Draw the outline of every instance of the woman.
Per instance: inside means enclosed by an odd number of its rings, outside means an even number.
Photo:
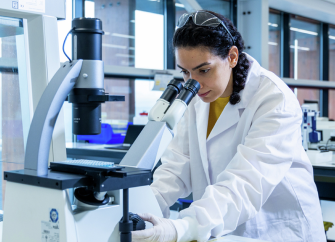
[[[255,59],[243,52],[244,44],[242,37],[229,20],[218,14],[207,11],[199,11],[193,14],[185,14],[180,19],[173,40],[177,63],[183,73],[185,81],[191,78],[198,81],[201,86],[197,97],[192,100],[184,117],[178,125],[177,134],[162,159],[162,165],[155,171],[152,189],[162,210],[165,218],[159,218],[148,214],[141,215],[143,219],[153,223],[154,227],[147,230],[133,232],[133,241],[207,241],[211,236],[218,237],[230,233],[236,235],[269,241],[326,241],[324,233],[321,212],[316,187],[314,183],[312,167],[302,146],[300,125],[302,113],[297,99],[284,82],[272,73],[262,68]],[[178,220],[169,220],[169,208],[178,198],[188,196],[192,191],[194,201],[190,207],[182,211]]]

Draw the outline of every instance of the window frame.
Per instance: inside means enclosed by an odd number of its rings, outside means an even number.
[[[320,116],[327,117],[328,115],[329,93],[328,89],[335,89],[335,85],[329,82],[329,41],[328,34],[331,24],[312,19],[278,10],[269,8],[270,13],[281,13],[281,61],[280,63],[281,77],[285,83],[286,82],[288,86],[293,88],[297,87],[318,88],[320,92],[319,98],[320,110]],[[319,80],[306,80],[289,78],[290,76],[290,24],[292,15],[298,20],[305,21],[312,23],[316,23],[320,24],[320,57],[319,68],[320,72],[319,76]]]
[[[280,27],[280,45],[279,46],[280,50],[280,54],[279,59],[280,57],[279,64],[279,72],[281,77],[283,76],[282,72],[283,56],[283,50],[282,46],[283,38],[283,32],[281,27]],[[280,26],[281,26],[282,26],[282,18],[281,14],[283,14],[279,11],[271,8],[269,8],[269,18],[270,18],[270,14],[275,14],[280,16]],[[268,22],[270,23],[270,19],[269,20]],[[269,30],[269,34],[270,36],[270,32]],[[269,68],[270,70],[270,66],[269,64]],[[270,54],[270,51],[269,52]]]

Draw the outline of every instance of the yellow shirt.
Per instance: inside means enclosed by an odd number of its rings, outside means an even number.
[[[226,97],[222,98],[219,98],[213,102],[210,103],[210,107],[208,119],[207,137],[207,139],[214,126],[221,114],[227,104],[228,104],[230,97]]]

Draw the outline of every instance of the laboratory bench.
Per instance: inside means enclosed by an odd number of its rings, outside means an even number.
[[[120,162],[127,152],[127,150],[122,150],[114,149],[112,148],[118,145],[93,144],[87,143],[74,143],[68,142],[70,143],[66,143],[66,149],[67,157],[73,159],[86,159],[90,160],[111,161],[116,163]],[[315,161],[310,159],[313,166],[314,172],[314,178],[316,182],[335,183],[335,155],[333,155],[333,160],[329,162]],[[335,198],[335,191],[334,196]]]
[[[126,154],[127,150],[123,150],[113,149],[116,145],[93,144],[87,143],[67,143],[66,145],[67,157],[74,159],[84,159],[105,161],[109,161],[118,164]],[[314,174],[314,178],[316,185],[318,189],[320,199],[325,200],[335,201],[335,156],[333,153],[333,160],[328,162],[317,161],[310,159],[313,166]]]

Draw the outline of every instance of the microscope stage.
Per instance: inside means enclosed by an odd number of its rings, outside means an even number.
[[[49,170],[47,175],[43,176],[39,176],[36,171],[30,170],[24,170],[4,171],[4,179],[10,182],[20,183],[23,184],[43,187],[60,190],[79,187],[87,187],[97,192],[101,192],[128,188],[141,186],[150,185],[152,181],[152,175],[151,170],[142,169],[130,167],[117,167],[119,168],[109,172],[88,170],[87,175],[81,174],[75,174],[71,171],[65,172]]]

